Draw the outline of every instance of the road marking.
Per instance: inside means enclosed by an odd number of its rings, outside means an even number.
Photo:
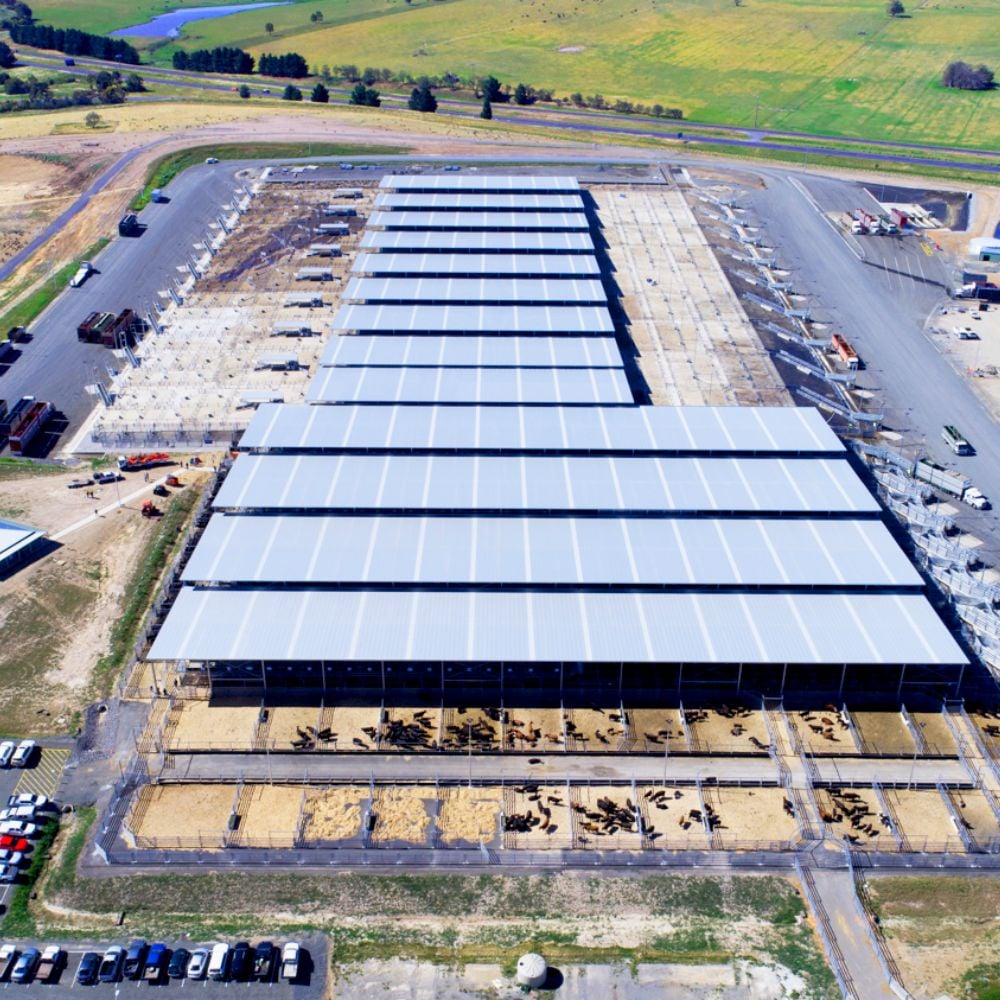
[[[927,242],[921,241],[919,245],[924,253],[928,256],[933,256],[933,250]]]
[[[37,767],[23,771],[14,789],[15,794],[26,792],[53,797],[59,785],[70,750],[61,748],[48,748],[42,747]]]

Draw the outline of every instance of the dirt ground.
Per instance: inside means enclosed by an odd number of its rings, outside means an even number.
[[[881,820],[882,808],[873,790],[861,788],[856,788],[835,793],[831,790],[817,789],[816,798],[821,817],[826,828],[835,836],[850,840],[855,849],[897,850],[897,844],[890,830]],[[855,811],[853,817],[849,813],[850,809]]]
[[[604,708],[597,707],[584,709],[576,708],[567,710],[564,716],[567,749],[573,751],[610,751],[623,749],[626,743],[626,727],[622,720],[622,710],[618,708]]]
[[[1000,823],[984,792],[972,788],[962,790],[952,790],[948,793],[953,807],[958,814],[969,835],[977,842],[984,845],[991,841],[1000,841]]]
[[[482,787],[472,788],[461,786],[441,789],[439,813],[437,817],[437,828],[443,843],[453,846],[475,846],[482,842],[488,846],[496,846],[499,839],[499,817],[502,807],[502,795],[499,787]]]
[[[851,715],[865,751],[871,753],[913,755],[917,748],[914,740],[901,714],[895,711],[852,711]]]
[[[926,752],[932,754],[957,755],[957,745],[954,736],[941,712],[910,712],[911,718],[921,734],[926,744]]]
[[[799,741],[807,752],[818,755],[857,755],[860,751],[853,730],[845,724],[840,712],[832,706],[828,705],[821,708],[787,711],[786,716]]]
[[[626,716],[631,736],[638,748],[647,750],[688,751],[689,745],[684,730],[679,709],[637,709],[626,709]]]
[[[775,787],[746,788],[718,786],[706,786],[703,791],[706,805],[712,805],[722,823],[717,829],[722,847],[733,847],[751,842],[778,841],[786,844],[796,840],[799,832],[794,813],[787,810],[785,804],[790,802],[784,789]]]
[[[969,709],[968,715],[980,738],[986,746],[988,750],[992,749],[993,757],[1000,757],[1000,711]]]
[[[96,693],[91,690],[92,671],[99,657],[103,655],[136,564],[155,531],[155,523],[140,517],[136,500],[65,536],[50,554],[21,569],[0,584],[0,625],[5,640],[0,644],[0,709],[8,732],[43,735],[71,730],[77,725],[74,716]],[[78,470],[50,475],[0,479],[0,516],[55,534],[92,514],[95,504],[102,508],[114,503],[115,486],[95,487],[99,500],[88,498],[84,489],[67,489],[67,483],[91,472],[88,465]],[[132,479],[118,485],[130,493],[137,488]]]
[[[321,728],[318,724],[320,720],[320,708],[315,706],[289,707],[282,706],[268,708],[268,722],[261,727],[264,731],[263,738],[269,748],[280,750],[288,750],[294,743],[309,738],[315,744],[316,733],[309,730],[317,731]],[[257,718],[258,710],[252,709],[253,717]],[[320,743],[316,748],[321,749],[324,745]]]
[[[557,708],[517,708],[509,711],[504,729],[504,745],[506,749],[515,751],[560,750],[565,746],[563,722],[563,716]]]
[[[376,749],[380,709],[374,706],[355,707],[345,706],[337,706],[331,710],[329,708],[324,712],[323,727],[329,727],[334,738],[333,747],[339,750],[372,750]]]
[[[370,842],[381,844],[404,843],[429,847],[428,838],[432,816],[436,807],[434,788],[405,786],[377,788],[372,808],[374,822]]]
[[[503,788],[505,831],[503,837],[505,847],[523,849],[565,848],[572,845],[569,797],[565,785],[530,785]],[[530,821],[539,820],[526,830],[513,830],[509,826],[515,816]]]
[[[303,839],[308,842],[342,841],[360,837],[363,809],[369,795],[369,787],[357,785],[331,787],[311,792],[307,797],[304,809],[305,818]]]
[[[208,701],[175,701],[169,728],[164,735],[165,749],[169,752],[181,752],[193,750],[230,748],[241,751],[249,751],[252,747],[258,709],[254,708],[211,705]]]
[[[438,748],[441,730],[441,710],[430,708],[387,708],[379,733],[379,749],[409,752],[424,750],[434,750]]]
[[[949,851],[963,851],[964,847],[946,803],[937,789],[885,789],[884,794],[887,802],[899,821],[902,833],[912,850]]]
[[[571,806],[575,814],[574,820],[575,846],[611,850],[640,850],[644,844],[635,815],[636,808],[640,808],[632,798],[632,789],[615,786],[590,785],[573,787]],[[613,824],[605,821],[610,817],[614,818]],[[646,829],[649,824],[643,816]]]
[[[477,751],[499,750],[503,745],[503,722],[500,711],[495,709],[459,707],[457,708],[445,708],[442,713],[441,748],[445,750],[464,750],[470,746]]]
[[[638,799],[650,834],[649,838],[656,847],[670,850],[689,849],[705,849],[711,845],[702,817],[702,804],[696,788],[665,785],[637,786]]]
[[[221,847],[235,800],[236,787],[230,784],[181,784],[143,786],[139,793],[138,808],[142,817],[132,830],[140,846],[158,847],[191,846],[203,842],[207,848]]]
[[[771,741],[762,711],[734,704],[707,708],[685,708],[685,718],[691,737],[692,748],[719,752],[766,753]]]
[[[295,840],[300,812],[306,792],[301,786],[277,785],[256,785],[245,787],[237,807],[240,817],[238,832],[238,842],[241,846],[292,847]]]

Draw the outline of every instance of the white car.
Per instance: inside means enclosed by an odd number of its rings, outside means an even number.
[[[301,950],[301,946],[293,941],[285,944],[282,951],[281,970],[281,978],[290,981],[296,979],[298,975]]]
[[[11,759],[11,765],[15,767],[27,767],[33,756],[37,745],[35,740],[22,740],[17,746]]]
[[[215,156],[210,156],[205,159],[205,164],[216,164],[220,161]]]
[[[208,949],[204,948],[198,948],[193,951],[187,968],[187,978],[196,980],[203,979],[206,975],[210,954]]]
[[[8,807],[33,806],[37,809],[42,809],[49,805],[50,801],[47,796],[41,794],[27,793],[22,793],[10,796],[7,803]]]
[[[24,857],[23,853],[18,851],[12,851],[8,849],[0,849],[0,865],[12,865],[16,867],[20,865]]]
[[[15,751],[15,744],[10,740],[0,743],[0,767],[6,768],[10,766],[11,759]]]
[[[0,810],[0,821],[15,820],[34,820],[36,811],[34,806],[18,806],[10,807]]]
[[[37,826],[33,823],[20,820],[7,820],[5,821],[0,821],[0,835],[9,835],[21,837],[29,837],[34,835],[37,831]]]

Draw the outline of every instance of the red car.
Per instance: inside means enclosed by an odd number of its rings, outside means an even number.
[[[0,837],[0,849],[4,849],[19,852],[23,852],[30,849],[30,844],[26,839],[10,835],[4,835]]]

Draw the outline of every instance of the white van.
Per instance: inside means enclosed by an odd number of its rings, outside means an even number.
[[[227,976],[229,960],[230,948],[228,944],[220,943],[213,946],[208,967],[208,977],[214,980],[224,980]]]

